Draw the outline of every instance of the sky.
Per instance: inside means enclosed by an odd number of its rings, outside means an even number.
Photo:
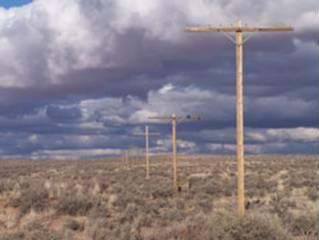
[[[9,8],[22,6],[32,2],[32,0],[0,0],[0,7]]]
[[[168,1],[158,0],[35,0],[28,4],[24,1],[0,1],[0,21],[0,154],[3,159],[29,158],[34,159],[60,159],[93,158],[119,154],[126,148],[143,148],[144,138],[133,136],[133,132],[141,132],[147,123],[151,131],[160,132],[160,136],[151,138],[152,152],[159,153],[170,151],[170,122],[149,121],[148,116],[175,114],[183,116],[191,114],[200,115],[202,120],[197,122],[178,122],[178,151],[182,153],[231,154],[235,153],[235,52],[233,43],[222,34],[214,33],[191,34],[183,32],[184,26],[212,25],[227,26],[240,19],[249,26],[265,26],[292,25],[296,31],[292,33],[265,33],[255,34],[246,42],[244,55],[245,109],[245,132],[246,152],[250,154],[319,154],[319,103],[318,98],[319,82],[319,6],[316,0],[270,0],[266,1],[248,0],[172,0]]]

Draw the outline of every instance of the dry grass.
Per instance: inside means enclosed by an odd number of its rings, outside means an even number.
[[[319,159],[312,156],[252,156],[247,158],[246,186],[248,215],[242,220],[235,217],[236,207],[236,168],[235,159],[231,157],[195,156],[183,156],[179,163],[179,182],[182,188],[182,192],[176,193],[172,190],[170,158],[164,157],[152,158],[151,179],[145,182],[144,159],[136,159],[131,169],[125,168],[120,160],[54,161],[1,161],[0,178],[0,240],[29,239],[114,239],[118,240],[135,239],[155,240],[160,239],[202,240],[209,239],[284,239],[304,237],[311,239],[317,235],[315,226],[318,208],[317,204],[319,183],[317,173]]]

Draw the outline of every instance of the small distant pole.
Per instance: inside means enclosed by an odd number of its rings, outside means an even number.
[[[184,117],[182,116],[176,116],[176,114],[172,114],[171,116],[165,116],[149,117],[149,119],[160,120],[170,120],[172,124],[172,157],[173,177],[173,186],[176,191],[178,190],[178,182],[177,163],[177,137],[176,131],[177,121],[188,120],[200,120],[200,117],[198,116],[191,116],[189,115]]]
[[[149,179],[150,177],[150,170],[149,153],[149,127],[147,126],[145,126],[145,150],[146,166],[146,179]]]
[[[248,33],[267,32],[286,32],[293,31],[293,28],[284,26],[278,27],[251,27],[243,25],[241,21],[238,21],[235,26],[221,27],[215,27],[211,26],[201,27],[188,27],[184,30],[187,32],[203,33],[204,32],[220,32],[222,33],[235,44],[236,48],[236,119],[237,155],[237,176],[238,180],[237,184],[238,198],[238,212],[239,216],[244,216],[245,212],[245,197],[244,174],[244,123],[243,90],[243,46],[249,38],[249,36],[244,39],[243,37],[243,33],[248,32]],[[229,34],[231,33],[235,33],[235,38]]]
[[[145,163],[146,171],[146,179],[149,179],[150,177],[150,168],[149,151],[149,137],[152,136],[157,136],[160,134],[158,133],[150,133],[149,128],[148,126],[145,126],[145,130],[144,133],[134,133],[135,136],[144,136],[145,138],[145,157],[146,165]]]
[[[178,189],[178,184],[177,167],[177,142],[176,138],[177,138],[176,130],[177,122],[177,118],[175,114],[173,114],[171,118],[172,120],[172,147],[173,165],[173,176],[174,188],[177,189]]]
[[[126,165],[128,169],[131,169],[131,165],[129,155],[129,150],[126,150],[125,153],[125,157]]]
[[[125,169],[126,167],[127,169],[127,163],[126,154],[126,150],[123,150],[122,153],[122,163]]]

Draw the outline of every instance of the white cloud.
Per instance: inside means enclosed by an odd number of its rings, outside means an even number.
[[[246,134],[247,138],[254,141],[263,142],[267,141],[267,137],[262,133],[254,131],[248,131]]]
[[[268,129],[266,132],[266,136],[269,140],[272,139],[279,141],[303,141],[307,142],[312,141],[319,141],[319,129],[313,128],[307,128],[299,127],[301,128],[289,129]]]
[[[166,84],[168,85],[164,85],[161,89],[160,88],[158,92],[161,94],[165,94],[168,93],[168,92],[173,90],[174,89],[174,85],[172,84]]]
[[[232,144],[224,144],[208,143],[210,144],[206,144],[206,146],[210,152],[217,153],[234,153],[236,150],[236,145]]]
[[[71,149],[69,150],[42,150],[32,153],[31,158],[32,159],[39,159],[39,160],[43,159],[62,160],[83,159],[89,159],[102,157],[114,155],[120,155],[123,151],[119,149],[85,149],[81,150]]]
[[[177,144],[176,142],[177,147],[177,151],[180,153],[193,153],[197,151],[198,150],[197,145],[195,142],[185,140],[181,139],[177,139]],[[163,138],[157,140],[156,142],[156,146],[152,148],[153,150],[153,152],[163,153],[171,152],[172,146],[172,139],[169,137],[165,138],[161,137]]]
[[[39,138],[37,134],[33,134],[29,136],[28,140],[32,143],[33,143],[33,144],[38,142]]]
[[[228,2],[181,0],[168,1],[156,0],[151,1],[141,0],[132,1],[124,0],[104,0],[88,4],[84,1],[72,0],[67,1],[55,0],[37,0],[32,3],[23,7],[6,10],[0,9],[0,55],[5,57],[0,62],[1,81],[0,86],[5,87],[24,87],[32,85],[49,83],[58,84],[62,83],[63,76],[74,70],[93,68],[117,68],[134,62],[127,60],[135,57],[130,56],[131,51],[120,51],[128,48],[119,44],[125,44],[125,33],[132,29],[140,29],[145,31],[145,38],[151,41],[158,40],[182,45],[186,38],[183,28],[188,24],[211,24],[233,22],[238,16],[245,16],[247,23],[278,23],[285,22],[296,26],[298,30],[310,28],[317,29],[319,24],[314,13],[317,4],[316,0],[296,1],[286,0],[261,2],[240,0]],[[247,12],[250,7],[254,10]]]
[[[217,92],[199,89],[199,88],[191,86],[183,88],[179,87],[176,87],[171,84],[169,84],[157,91],[149,91],[147,101],[142,105],[140,109],[135,112],[132,117],[134,119],[142,119],[135,116],[145,115],[144,116],[148,113],[152,116],[170,115],[174,113],[178,115],[182,115],[185,116],[191,114],[202,114],[211,118],[217,119],[221,119],[228,115],[230,111],[233,111],[233,104],[228,104],[234,101],[234,97],[225,95]],[[214,109],[213,113],[206,109]]]

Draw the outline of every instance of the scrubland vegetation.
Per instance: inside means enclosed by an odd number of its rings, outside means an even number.
[[[152,157],[151,179],[145,180],[144,158],[136,159],[131,168],[125,167],[121,160],[51,161],[0,161],[0,240],[18,240],[27,239],[56,240],[60,239],[73,240],[172,240],[213,240],[217,239],[236,240],[264,239],[268,240],[303,239],[317,239],[318,202],[319,198],[318,157],[310,156],[255,156],[247,157],[246,166],[247,215],[241,220],[236,215],[236,162],[234,158],[225,156],[218,157],[208,156],[179,157],[179,182],[182,192],[173,192],[171,180],[171,163],[168,157]]]

